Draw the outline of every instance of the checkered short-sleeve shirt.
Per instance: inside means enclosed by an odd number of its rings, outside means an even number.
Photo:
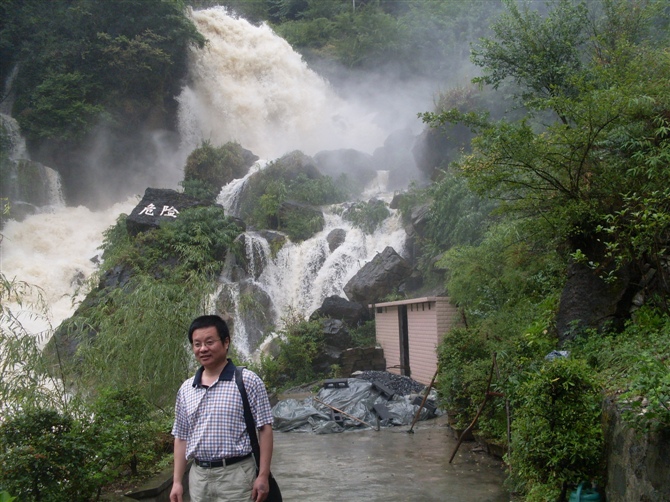
[[[187,441],[186,452],[186,459],[195,458],[206,461],[245,455],[253,451],[245,424],[242,399],[234,378],[235,366],[229,359],[219,378],[213,385],[206,387],[201,385],[202,367],[194,376],[183,383],[177,395],[175,410],[175,420],[172,432],[174,437]],[[273,423],[271,407],[265,386],[261,379],[251,371],[244,369],[242,375],[250,406],[257,427]]]

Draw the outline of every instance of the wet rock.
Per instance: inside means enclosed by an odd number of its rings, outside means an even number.
[[[272,306],[272,301],[268,294],[257,284],[251,281],[244,281],[239,284],[240,288],[239,295],[239,317],[238,322],[245,327],[246,334],[250,352],[255,351],[259,346],[268,332],[271,330],[273,317]]]
[[[318,355],[313,359],[312,366],[316,374],[327,374],[331,372],[333,367],[339,363],[343,349],[330,345],[326,345]]]
[[[246,276],[251,277],[255,280],[261,275],[267,265],[269,250],[265,251],[262,241],[255,240],[245,233],[238,235],[234,242],[247,252],[241,257],[239,256],[235,257],[235,264],[241,268]]]
[[[465,151],[469,151],[473,133],[468,127],[461,124],[452,124],[446,129],[426,128],[417,138],[411,150],[418,170],[428,179],[436,181],[454,160],[458,158]]]
[[[411,210],[410,218],[411,224],[413,229],[419,236],[424,237],[426,228],[429,221],[430,215],[430,203],[426,203],[415,207]]]
[[[569,267],[567,280],[562,292],[556,322],[557,331],[561,343],[572,339],[580,333],[589,328],[600,330],[608,328],[622,328],[623,319],[628,315],[632,301],[633,295],[627,295],[627,289],[630,283],[630,278],[626,269],[621,269],[619,279],[612,283],[607,283],[595,272],[588,266],[580,264],[574,264]]]
[[[330,232],[326,238],[329,246],[329,250],[332,252],[336,250],[346,239],[346,231],[343,229],[335,229]]]
[[[126,226],[128,233],[132,236],[160,227],[161,223],[168,221],[172,221],[178,217],[180,213],[187,209],[204,206],[208,206],[212,205],[210,202],[204,201],[170,189],[161,189],[147,188],[141,201],[133,210],[126,220]]]
[[[324,319],[322,322],[322,329],[325,336],[326,344],[342,349],[348,348],[351,344],[351,338],[348,330],[344,322],[338,319]]]
[[[325,318],[338,319],[342,321],[349,327],[356,327],[372,319],[369,309],[363,303],[350,301],[336,295],[332,295],[324,300],[321,307],[312,313],[309,319]]]
[[[391,247],[387,247],[382,253],[378,254],[368,263],[363,266],[357,273],[344,287],[344,292],[350,300],[366,304],[377,301],[392,293],[411,275],[412,271],[411,265]]]
[[[411,130],[408,128],[392,132],[385,141],[383,146],[376,149],[373,153],[374,166],[376,170],[384,170],[389,171],[388,189],[393,190],[405,188],[409,185],[410,181],[422,178],[421,172],[417,169],[415,161],[411,151],[415,138]]]

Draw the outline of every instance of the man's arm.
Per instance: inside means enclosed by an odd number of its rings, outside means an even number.
[[[186,467],[187,462],[185,457],[187,441],[175,437],[174,442],[174,462],[173,483],[170,495],[170,502],[182,502],[183,498],[183,486],[182,482]]]
[[[259,429],[258,434],[260,453],[260,463],[258,476],[254,484],[252,495],[252,499],[256,502],[263,502],[269,493],[269,478],[271,463],[273,448],[273,432],[271,424],[266,424]]]
[[[259,433],[260,461],[259,475],[269,476],[273,449],[273,432],[271,424],[266,424],[259,429]]]

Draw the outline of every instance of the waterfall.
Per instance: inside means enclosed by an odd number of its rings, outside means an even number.
[[[0,192],[9,201],[14,213],[21,216],[27,213],[44,212],[50,212],[65,205],[62,190],[60,176],[55,170],[29,159],[25,140],[21,134],[19,125],[15,119],[0,112],[0,131],[6,135],[8,143],[9,171],[1,178],[2,185]]]
[[[388,246],[392,247],[400,254],[404,252],[405,233],[398,214],[392,214],[373,235],[367,235],[335,214],[326,214],[326,229],[313,237],[301,243],[287,243],[280,251],[274,260],[270,260],[258,281],[273,299],[278,323],[287,311],[294,310],[306,317],[319,307],[328,296],[336,295],[347,299],[343,288],[361,267]],[[338,228],[346,230],[346,240],[331,253],[326,237],[333,230]]]
[[[25,312],[25,321],[33,333],[39,333],[51,327],[56,327],[73,313],[75,304],[83,298],[81,294],[86,292],[86,281],[95,271],[97,266],[94,258],[99,255],[103,232],[113,224],[121,212],[129,213],[136,203],[135,199],[114,205],[104,211],[93,212],[84,207],[63,207],[53,212],[31,215],[21,222],[9,220],[2,231],[3,237],[0,258],[0,270],[9,279],[15,278],[40,287],[50,310],[48,323],[32,319],[29,312]]]
[[[285,315],[291,313],[306,318],[319,308],[327,297],[335,295],[345,298],[344,287],[360,268],[388,246],[393,247],[400,255],[404,252],[406,236],[398,210],[391,210],[391,214],[373,234],[369,235],[342,218],[335,207],[325,208],[325,226],[323,230],[307,240],[297,243],[287,241],[274,258],[267,240],[260,234],[254,231],[246,231],[244,240],[249,281],[266,294],[271,300],[274,327],[281,329]],[[249,179],[265,165],[259,162],[244,178],[232,182],[223,188],[218,199],[228,214],[239,216],[235,211],[240,193]],[[247,327],[236,321],[234,332],[236,347],[242,356],[251,357],[253,349],[247,337]],[[365,193],[384,199],[388,199],[393,195],[385,192],[388,173],[383,170],[366,188]],[[230,269],[221,277],[222,289],[231,296],[237,315],[239,302],[239,290],[231,277],[232,273]],[[329,232],[339,228],[347,233],[344,242],[331,252],[327,239]],[[238,320],[243,316],[235,315]]]
[[[190,12],[198,29],[208,40],[207,47],[191,51],[189,83],[178,96],[179,108],[178,114],[183,158],[203,141],[209,141],[215,146],[234,140],[264,159],[272,160],[295,149],[311,155],[321,150],[351,148],[370,153],[389,135],[376,122],[376,113],[364,104],[343,99],[332,90],[328,83],[309,68],[298,54],[266,25],[256,26],[228,14],[222,7]],[[326,208],[326,229],[302,243],[289,242],[273,257],[268,245],[259,234],[247,232],[248,254],[261,258],[248,281],[271,300],[272,320],[276,327],[290,308],[306,316],[319,307],[327,296],[338,295],[346,298],[342,288],[358,269],[389,245],[402,255],[405,237],[398,214],[394,212],[373,235],[367,235]],[[95,212],[82,207],[54,206],[50,213],[33,214],[21,222],[9,221],[2,230],[4,238],[0,247],[0,269],[6,276],[41,287],[51,308],[50,324],[55,327],[72,314],[86,289],[86,282],[98,267],[92,259],[98,255],[104,231],[112,225],[120,213],[130,213],[138,200],[132,198]],[[219,198],[227,214],[236,214],[240,191],[249,178],[245,177],[222,188]],[[219,286],[234,302],[230,314],[241,319],[240,286],[224,275]],[[237,322],[234,329],[235,345],[248,357],[253,350],[246,337],[249,327]],[[336,228],[346,230],[346,238],[339,247],[331,251],[326,240],[329,232]],[[388,173],[381,172],[365,194],[370,197],[385,189]],[[268,161],[259,161],[251,170],[249,176],[266,165]],[[25,144],[19,141],[15,145],[20,152]],[[43,330],[45,326],[34,326],[35,332]],[[18,158],[27,158],[24,151]]]
[[[28,157],[25,140],[21,134],[18,122],[12,117],[4,113],[0,113],[0,125],[6,132],[9,145],[8,151],[10,160],[28,159]]]
[[[365,103],[350,103],[338,97],[325,80],[311,70],[286,41],[274,33],[267,25],[253,26],[245,20],[231,17],[223,6],[191,12],[194,23],[209,42],[204,49],[194,49],[191,55],[190,72],[191,82],[180,95],[180,128],[184,144],[192,148],[199,145],[202,140],[209,140],[214,144],[236,141],[259,156],[271,159],[298,148],[309,155],[325,149],[353,148],[370,153],[372,148],[382,144],[388,133],[374,123],[375,113],[367,109]]]

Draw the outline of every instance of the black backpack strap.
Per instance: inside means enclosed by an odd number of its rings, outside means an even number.
[[[235,380],[242,398],[244,411],[244,415],[247,431],[249,435],[253,451],[257,466],[258,469],[260,465],[260,449],[257,436],[255,421],[254,421],[247,395],[242,376],[242,368],[235,368]]]

